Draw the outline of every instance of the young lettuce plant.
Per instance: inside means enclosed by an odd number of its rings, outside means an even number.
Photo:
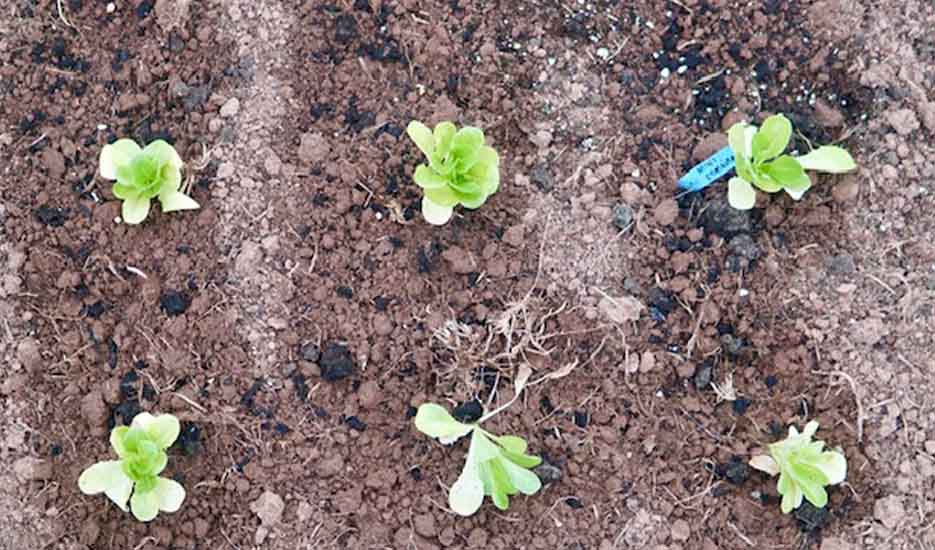
[[[731,178],[728,184],[728,201],[734,208],[744,210],[753,208],[756,196],[754,187],[768,193],[774,193],[783,190],[798,201],[811,186],[811,180],[804,170],[809,170],[837,174],[853,171],[857,167],[851,155],[842,148],[834,146],[822,146],[801,157],[784,154],[792,135],[792,124],[784,115],[775,115],[766,119],[759,129],[746,123],[737,123],[730,128],[728,134],[729,144],[735,156],[736,177]]]
[[[452,122],[442,122],[435,127],[434,132],[419,121],[411,121],[407,128],[407,133],[429,161],[428,165],[420,164],[414,172],[413,179],[423,190],[422,211],[426,221],[434,225],[442,225],[448,222],[455,206],[460,205],[468,209],[478,209],[499,187],[499,156],[492,147],[485,145],[485,137],[482,130],[472,127],[464,127],[458,130]]]
[[[781,512],[787,513],[800,506],[804,497],[818,509],[827,505],[828,497],[824,487],[843,482],[846,476],[847,466],[845,456],[836,450],[824,451],[824,442],[819,440],[812,441],[812,437],[820,427],[817,421],[810,421],[801,434],[794,426],[790,426],[787,439],[769,445],[769,455],[754,456],[750,461],[751,466],[773,476],[779,474],[777,489],[782,498],[781,503]]]
[[[166,452],[180,434],[180,424],[176,417],[167,413],[156,416],[143,412],[134,417],[130,427],[120,426],[113,429],[109,441],[120,460],[98,462],[84,470],[77,483],[84,494],[93,495],[102,492],[126,513],[128,499],[133,514],[139,521],[148,522],[155,518],[159,512],[174,512],[179,509],[186,495],[184,488],[176,481],[158,476],[167,465],[168,458]]]
[[[417,429],[445,444],[451,444],[470,433],[471,439],[463,470],[449,491],[449,507],[458,514],[466,517],[474,514],[481,506],[485,495],[490,496],[498,509],[505,510],[509,507],[509,497],[519,493],[527,495],[535,494],[541,487],[541,482],[535,473],[529,470],[541,464],[541,457],[526,454],[527,442],[516,435],[497,436],[481,428],[480,424],[511,405],[519,396],[529,376],[529,369],[521,370],[515,384],[515,395],[509,402],[497,409],[482,416],[475,424],[465,424],[457,421],[441,406],[431,403],[421,404],[414,421]]]
[[[183,164],[181,158],[173,147],[163,140],[155,140],[142,149],[132,139],[121,139],[103,147],[100,156],[100,173],[103,178],[116,181],[113,186],[113,194],[122,201],[122,219],[129,224],[139,224],[146,218],[149,212],[151,199],[158,198],[163,212],[198,209],[198,203],[180,191],[182,182],[181,171]]]

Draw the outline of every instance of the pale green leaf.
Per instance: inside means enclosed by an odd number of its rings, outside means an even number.
[[[483,485],[484,495],[492,495],[494,490],[492,474],[489,467],[489,463],[477,463],[477,470]]]
[[[452,148],[451,153],[457,160],[459,170],[470,170],[480,159],[485,138],[483,133],[480,129],[473,127],[462,127],[455,135],[452,141]]]
[[[752,154],[752,141],[757,132],[757,128],[744,122],[733,124],[728,133],[728,138],[729,144],[737,159],[743,159],[750,162]]]
[[[418,430],[431,437],[442,439],[447,439],[454,438],[455,440],[469,433],[474,427],[459,422],[452,417],[444,408],[436,404],[430,403],[426,403],[419,406],[415,419],[415,425]]]
[[[130,507],[132,512],[136,519],[142,522],[148,522],[154,519],[158,515],[160,501],[159,497],[154,490],[143,492],[135,491],[130,501]]]
[[[507,510],[509,505],[509,496],[517,492],[505,470],[500,460],[494,460],[485,465],[489,469],[492,481],[492,491],[491,498],[497,508],[501,510]]]
[[[821,486],[827,485],[829,480],[821,470],[808,462],[795,460],[788,464],[788,473],[790,473],[794,481],[800,485]]]
[[[817,461],[813,463],[815,467],[821,470],[828,480],[828,484],[833,485],[843,482],[846,477],[847,469],[847,463],[844,455],[836,451],[828,451],[822,453]]]
[[[783,155],[773,161],[763,165],[760,170],[785,189],[799,189],[802,185],[803,178],[807,179],[807,176],[799,163],[794,157],[787,155]]]
[[[463,207],[470,210],[476,209],[485,204],[488,198],[488,194],[482,189],[478,188],[474,193],[470,195],[458,193],[458,200]]]
[[[499,163],[499,157],[495,150],[488,146],[483,146],[480,151],[477,160],[469,172],[469,176],[474,180],[479,182],[479,186],[482,192],[487,196],[494,194],[498,189],[500,184]]]
[[[156,485],[153,491],[156,495],[158,499],[158,507],[160,511],[172,513],[179,510],[186,496],[185,490],[177,481],[161,477],[157,479]]]
[[[755,163],[760,163],[775,158],[784,152],[791,138],[792,132],[792,124],[784,115],[775,115],[766,119],[753,138],[751,155]]]
[[[778,465],[774,459],[767,455],[758,455],[751,458],[749,465],[756,469],[764,472],[772,476],[779,474],[780,470]]]
[[[416,167],[416,169],[413,175],[413,181],[423,189],[435,189],[442,188],[448,185],[448,180],[443,176],[439,174],[426,165],[422,164]]]
[[[182,180],[181,170],[177,167],[167,164],[160,167],[159,178],[161,180],[157,189],[157,194],[162,195],[177,191],[181,188]]]
[[[754,207],[756,200],[756,192],[749,182],[738,177],[734,177],[729,180],[728,185],[728,200],[730,205],[734,208],[740,210],[748,210]]]
[[[431,130],[421,122],[417,121],[411,121],[407,127],[407,134],[427,158],[431,159],[435,149],[435,140]]]
[[[523,468],[534,468],[542,463],[542,459],[537,456],[516,453],[506,450],[502,450],[501,455],[511,462]]]
[[[790,473],[794,481],[794,485],[798,487],[806,499],[816,507],[821,508],[827,504],[827,494],[823,487],[827,484],[828,478],[819,469],[807,464],[795,464],[790,469]]]
[[[154,140],[145,147],[141,153],[155,160],[160,167],[167,164],[177,169],[182,169],[183,163],[175,148],[163,140]]]
[[[780,474],[778,486],[778,492],[782,495],[781,508],[782,513],[788,513],[797,508],[801,505],[803,498],[803,494],[798,485],[791,481],[788,476],[784,474]]]
[[[168,414],[153,415],[146,412],[142,412],[135,416],[133,421],[130,427],[142,429],[150,440],[154,442],[161,449],[166,449],[172,445],[177,438],[180,432],[180,424],[178,419],[174,415]]]
[[[819,426],[816,421],[810,421],[801,434],[794,426],[790,426],[788,437],[782,441],[769,445],[773,463],[764,457],[755,457],[750,464],[765,471],[774,471],[778,467],[780,474],[777,486],[779,493],[783,496],[782,511],[786,513],[799,506],[804,498],[818,508],[825,507],[828,499],[825,486],[842,482],[846,475],[846,461],[843,455],[834,451],[822,452],[824,441],[811,441]]]
[[[430,199],[434,203],[440,206],[453,207],[459,204],[460,199],[456,193],[451,188],[449,184],[444,187],[435,189],[424,189],[424,196]]]
[[[492,195],[498,191],[500,184],[500,174],[498,165],[490,168],[484,181],[484,191],[488,196]]]
[[[116,454],[122,458],[126,451],[125,447],[123,443],[123,439],[130,428],[126,426],[118,426],[111,431],[110,438],[110,443]]]
[[[160,168],[158,161],[150,157],[140,154],[132,159],[129,164],[118,166],[116,173],[118,183],[131,188],[137,196],[151,198],[158,194],[162,184],[162,179],[159,174]]]
[[[837,174],[849,172],[855,170],[857,166],[853,158],[847,151],[842,148],[834,146],[823,146],[803,156],[798,157],[798,161],[805,170],[809,170]]]
[[[503,460],[503,465],[510,479],[513,486],[521,493],[527,495],[533,495],[542,487],[541,482],[534,472],[519,466],[509,461]]]
[[[130,427],[140,429],[146,432],[148,427],[154,423],[157,417],[148,412],[141,412],[134,417]]]
[[[453,140],[457,132],[455,125],[451,122],[445,121],[436,125],[433,135],[436,146],[436,155],[447,156],[451,149],[453,144]]]
[[[808,422],[803,430],[802,435],[808,439],[810,439],[816,434],[819,427],[819,423],[813,419],[812,421]]]
[[[105,145],[101,150],[99,161],[99,170],[102,177],[108,180],[117,180],[117,168],[130,164],[134,157],[141,153],[141,148],[132,139],[120,139],[111,144]]]
[[[477,429],[473,433],[469,450],[472,459],[479,463],[490,461],[500,456],[500,450],[488,437],[483,430]]]
[[[179,191],[173,191],[168,193],[162,194],[158,197],[163,212],[168,212],[184,210],[195,210],[200,208],[199,204],[187,195]]]
[[[513,453],[524,454],[527,448],[527,443],[524,439],[517,436],[509,435],[496,437],[496,440],[503,448]]]
[[[484,485],[478,470],[478,466],[474,461],[467,460],[460,475],[449,491],[449,507],[456,513],[462,516],[469,516],[475,513],[481,506],[485,492]]]
[[[117,506],[126,511],[126,504],[133,488],[133,481],[128,478],[123,470],[121,461],[106,461],[97,463],[84,470],[79,477],[78,484],[82,493],[92,495],[104,492]]]
[[[541,464],[541,459],[537,456],[526,455],[527,445],[526,441],[520,437],[508,435],[509,436],[501,436],[496,438],[497,443],[502,447],[501,454],[507,459],[515,464],[524,468],[532,468]]]
[[[422,200],[422,213],[425,220],[432,225],[444,225],[449,221],[453,214],[453,206],[446,206],[438,204],[431,199],[427,194]]]
[[[122,204],[122,218],[125,223],[132,224],[138,224],[145,220],[150,210],[150,199],[137,197],[124,200]]]
[[[811,187],[812,184],[811,179],[805,172],[795,181],[791,181],[782,188],[789,196],[795,200],[800,200]]]
[[[113,184],[112,191],[115,197],[125,200],[139,197],[139,190],[130,185],[118,181]]]
[[[156,455],[154,460],[150,463],[151,469],[150,471],[152,475],[157,475],[163,471],[166,467],[168,462],[168,456],[163,450]]]

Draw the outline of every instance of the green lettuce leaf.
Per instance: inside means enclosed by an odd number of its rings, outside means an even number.
[[[182,183],[181,171],[183,163],[175,148],[163,140],[156,140],[142,149],[130,139],[121,139],[102,148],[99,161],[101,177],[115,181],[112,188],[115,196],[123,201],[121,215],[124,222],[130,224],[138,224],[143,222],[149,213],[151,199],[158,197],[164,212],[199,209],[199,204],[179,191]]]
[[[407,127],[407,133],[428,160],[428,164],[417,165],[412,179],[423,190],[424,196],[422,203],[423,216],[429,224],[442,225],[448,222],[453,214],[453,209],[459,205],[469,209],[479,208],[498,190],[500,182],[499,169],[499,157],[494,149],[486,145],[483,131],[473,127],[456,128],[452,122],[441,122],[432,132],[422,122],[412,121]]]
[[[857,166],[853,158],[847,151],[842,148],[834,146],[822,146],[803,156],[796,158],[804,170],[816,171],[835,174],[840,174],[856,170]]]
[[[792,123],[782,114],[769,117],[764,122],[753,138],[751,155],[755,163],[766,162],[778,156],[784,152],[791,138],[792,132]]]
[[[846,477],[847,466],[845,457],[837,451],[824,451],[824,441],[811,441],[818,428],[817,421],[811,421],[806,426],[803,432],[799,433],[794,426],[790,426],[788,436],[783,440],[769,446],[770,456],[762,455],[753,457],[750,461],[751,466],[772,475],[779,475],[777,489],[782,497],[781,507],[782,513],[788,513],[800,506],[804,498],[816,507],[821,508],[827,504],[828,496],[825,487],[843,482]]]

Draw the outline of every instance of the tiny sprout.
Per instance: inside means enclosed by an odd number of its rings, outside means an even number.
[[[92,495],[102,492],[123,510],[127,511],[128,500],[133,514],[139,521],[146,522],[153,520],[159,512],[174,512],[179,509],[186,495],[184,488],[176,481],[158,476],[166,467],[168,460],[166,451],[177,438],[180,432],[179,420],[169,413],[155,416],[145,412],[137,415],[129,427],[119,426],[111,431],[110,442],[120,460],[98,462],[84,470],[78,480],[79,489],[85,494]]]
[[[100,156],[100,175],[107,180],[116,180],[113,186],[113,194],[122,201],[122,219],[129,224],[139,224],[146,218],[149,212],[151,199],[158,198],[163,212],[198,209],[201,205],[180,191],[182,181],[181,170],[183,163],[174,147],[162,140],[153,141],[142,150],[132,139],[121,139],[103,147]]]
[[[805,427],[801,435],[794,426],[790,426],[787,439],[769,445],[770,455],[756,455],[749,461],[752,467],[772,475],[779,475],[777,486],[778,491],[782,497],[781,508],[782,513],[788,513],[800,506],[804,497],[818,509],[827,505],[828,497],[824,487],[843,482],[846,476],[847,464],[844,455],[836,450],[823,451],[825,442],[811,439],[819,427],[818,421],[811,421]]]
[[[458,130],[452,122],[442,122],[435,127],[434,132],[419,121],[412,121],[407,128],[407,133],[429,161],[429,165],[419,164],[413,175],[414,182],[423,189],[422,212],[427,222],[434,225],[442,225],[448,222],[455,206],[460,205],[468,209],[478,209],[499,187],[499,157],[494,149],[486,145],[483,131],[473,127],[464,127]]]
[[[497,409],[482,416],[475,424],[465,424],[457,421],[441,406],[431,403],[421,404],[415,418],[415,425],[420,431],[444,444],[450,444],[471,433],[471,439],[463,470],[449,491],[449,507],[458,514],[466,517],[474,514],[481,506],[485,495],[490,496],[498,509],[505,510],[509,507],[509,497],[518,493],[533,495],[541,488],[541,481],[531,469],[541,464],[541,457],[526,454],[527,442],[518,436],[497,436],[480,428],[481,423],[508,407],[518,398],[529,377],[528,369],[521,369],[515,384],[515,395],[509,402]]]
[[[734,154],[737,175],[728,181],[728,198],[730,205],[737,209],[746,210],[753,208],[756,198],[755,187],[770,194],[783,190],[795,200],[799,200],[811,186],[811,179],[804,171],[809,170],[837,174],[849,172],[857,168],[852,156],[842,148],[834,146],[822,146],[801,157],[795,157],[784,154],[792,135],[792,123],[782,114],[768,117],[759,129],[746,123],[737,123],[730,128],[728,134],[729,144]]]

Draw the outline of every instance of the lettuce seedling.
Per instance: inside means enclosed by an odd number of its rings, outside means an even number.
[[[847,464],[843,454],[835,450],[823,451],[825,443],[819,440],[811,441],[819,426],[818,421],[811,421],[805,427],[801,435],[794,426],[790,426],[787,438],[769,446],[769,455],[754,456],[749,462],[752,467],[772,475],[779,475],[777,487],[782,498],[780,511],[787,513],[800,506],[804,497],[818,509],[827,505],[828,497],[824,487],[843,482],[846,476]]]
[[[505,510],[509,507],[509,497],[521,493],[527,495],[535,494],[541,487],[541,481],[531,469],[541,464],[541,457],[526,454],[527,442],[516,435],[496,436],[480,427],[481,423],[503,410],[515,401],[528,379],[528,371],[517,378],[515,396],[507,404],[485,415],[475,424],[465,424],[457,421],[441,406],[431,403],[421,404],[415,418],[415,425],[420,431],[444,444],[451,444],[470,433],[471,439],[464,467],[460,475],[449,491],[449,507],[461,516],[470,516],[480,508],[485,495],[490,496],[498,509]]]
[[[464,127],[459,130],[450,122],[442,122],[435,127],[434,132],[419,121],[411,121],[406,132],[428,159],[429,165],[419,164],[413,175],[414,182],[423,189],[422,212],[426,221],[434,225],[442,225],[448,222],[455,206],[460,205],[468,209],[478,209],[499,187],[499,157],[494,149],[486,145],[483,131],[473,127]]]
[[[155,518],[159,512],[174,512],[179,509],[186,495],[184,488],[176,481],[158,476],[167,465],[168,458],[166,452],[180,434],[180,424],[176,417],[167,413],[156,416],[143,412],[134,417],[130,427],[120,426],[112,429],[110,443],[120,459],[95,463],[82,472],[78,480],[79,488],[84,494],[93,495],[102,492],[123,510],[127,511],[128,500],[133,514],[139,521],[148,522]]]
[[[122,219],[129,224],[139,224],[146,218],[149,212],[151,199],[158,198],[163,212],[198,209],[201,205],[180,191],[182,182],[181,169],[183,165],[181,158],[172,146],[161,140],[153,141],[142,150],[132,139],[121,139],[103,147],[100,156],[100,173],[103,178],[116,181],[113,186],[113,194],[122,201]]]
[[[745,210],[753,208],[756,196],[754,186],[767,193],[773,193],[783,190],[798,201],[811,186],[811,180],[804,170],[810,170],[837,174],[852,171],[857,167],[851,155],[844,149],[834,146],[823,146],[801,157],[784,154],[792,135],[792,124],[784,115],[775,115],[766,119],[759,129],[746,123],[738,123],[732,126],[728,133],[729,144],[735,156],[736,176],[730,179],[728,185],[728,201],[734,208]]]

